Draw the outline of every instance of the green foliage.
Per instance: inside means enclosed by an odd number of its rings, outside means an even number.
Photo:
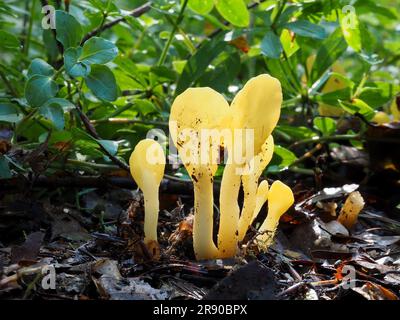
[[[111,70],[106,66],[100,65],[94,64],[96,65],[92,65],[91,71],[86,80],[86,85],[90,88],[94,95],[100,99],[108,101],[113,101],[117,100],[118,90],[115,77]]]
[[[28,103],[33,107],[40,107],[50,99],[56,96],[58,89],[58,85],[51,77],[37,74],[34,75],[27,81],[25,89],[25,97]]]
[[[82,27],[75,17],[63,11],[57,10],[56,13],[56,28],[57,40],[62,44],[65,49],[79,45],[83,35]]]
[[[390,104],[399,93],[400,39],[397,24],[400,6],[392,0],[374,1],[370,0],[296,1],[205,0],[155,1],[140,14],[134,11],[146,1],[126,1],[90,0],[71,2],[68,11],[63,1],[48,1],[56,7],[56,30],[43,30],[40,2],[28,2],[28,11],[24,2],[0,1],[0,129],[10,131],[13,147],[30,151],[46,141],[58,164],[83,162],[85,170],[96,162],[115,167],[116,159],[125,163],[134,145],[153,128],[165,129],[171,104],[175,96],[192,86],[208,86],[222,93],[230,101],[248,79],[262,73],[269,73],[281,81],[284,99],[281,120],[274,134],[276,144],[275,155],[268,172],[276,174],[288,169],[307,169],[299,159],[320,139],[330,140],[340,133],[343,119],[362,117],[369,122],[378,110],[390,113]],[[9,177],[29,168],[27,164],[6,155],[0,155],[0,177]],[[365,123],[345,131],[363,135]]]

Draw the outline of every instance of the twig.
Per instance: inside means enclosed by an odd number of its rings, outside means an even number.
[[[322,149],[323,145],[321,144],[317,144],[314,148],[309,151],[308,151],[302,156],[292,163],[289,167],[293,167],[296,166],[301,163],[310,158],[317,152]]]
[[[276,296],[280,297],[286,295],[293,292],[302,287],[305,285],[305,282],[300,282],[296,283],[283,291]]]
[[[341,135],[327,136],[311,138],[298,141],[289,146],[288,148],[291,149],[295,147],[303,144],[314,143],[328,142],[333,141],[354,140],[361,140],[361,136],[357,134],[344,134],[346,135]]]
[[[5,84],[7,88],[14,97],[17,98],[19,97],[19,95],[12,85],[10,81],[7,78],[4,72],[2,70],[0,65],[0,76],[3,81]]]
[[[137,186],[133,179],[129,176],[125,177],[111,176],[55,176],[57,175],[49,176],[41,175],[36,177],[34,179],[28,175],[21,175],[17,177],[9,179],[2,179],[0,185],[0,191],[9,193],[13,191],[25,191],[31,188],[44,188],[48,189],[63,188],[98,188],[100,189],[117,187],[118,188],[135,189]],[[191,182],[179,181],[164,179],[161,184],[160,188],[160,192],[167,194],[193,195],[193,185]],[[219,191],[219,185],[215,184],[214,187],[214,195],[218,195]]]
[[[30,42],[30,39],[32,32],[34,16],[36,4],[36,0],[32,0],[32,5],[30,11],[30,18],[28,27],[28,31],[25,43],[24,52],[27,57],[29,53]]]
[[[79,101],[78,102],[75,106],[77,110],[81,120],[85,127],[87,131],[91,136],[97,140],[101,140],[101,138],[87,116],[83,111]],[[129,172],[129,166],[113,155],[99,142],[98,143],[99,146],[103,151],[110,159],[113,162],[122,169]]]
[[[165,127],[169,127],[167,122],[158,121],[144,120],[135,119],[121,118],[108,118],[110,119],[106,119],[94,120],[90,121],[92,125],[104,123],[121,124],[140,124],[153,125]]]
[[[86,42],[89,39],[93,37],[98,35],[104,31],[111,28],[116,25],[126,20],[126,17],[124,16],[104,24],[98,28],[92,31],[85,35],[81,43],[82,44]],[[150,10],[151,8],[151,1],[150,1],[137,8],[136,8],[129,13],[128,16],[137,17],[139,17]]]
[[[188,3],[188,0],[184,0],[180,11],[177,19],[175,23],[167,41],[164,47],[157,65],[160,66],[164,63],[170,46],[172,42],[176,32],[178,29],[180,23],[183,19],[184,15],[184,12]]]

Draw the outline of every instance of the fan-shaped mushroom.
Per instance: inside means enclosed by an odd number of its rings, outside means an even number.
[[[193,181],[195,204],[194,209],[193,242],[196,259],[209,259],[219,257],[218,250],[213,241],[213,178],[218,166],[219,147],[222,143],[222,139],[217,139],[221,129],[229,128],[229,121],[228,114],[229,106],[222,95],[210,88],[190,88],[177,97],[172,105],[169,124],[171,136],[177,148],[182,161]],[[206,131],[216,129],[217,138],[208,136]]]
[[[225,168],[221,184],[220,201],[220,226],[218,236],[218,244],[222,257],[229,257],[234,256],[237,250],[239,213],[239,207],[237,201],[240,185],[241,175],[240,170],[243,170],[253,157],[261,152],[261,147],[274,129],[279,119],[282,100],[282,93],[280,81],[266,74],[264,74],[249,80],[243,88],[234,99],[230,108],[231,120],[231,131],[247,129],[253,130],[254,143],[250,153],[246,145],[249,139],[244,135],[238,139],[233,134],[233,147],[228,148],[228,162]],[[257,192],[253,181],[253,193]],[[252,215],[253,210],[249,210]]]

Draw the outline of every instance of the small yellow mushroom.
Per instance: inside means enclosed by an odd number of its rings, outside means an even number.
[[[356,222],[357,222],[358,216],[360,212],[363,208],[365,204],[364,200],[360,193],[357,191],[350,193],[350,194],[347,198],[340,212],[338,219],[338,221],[348,229],[351,229]]]
[[[394,98],[390,107],[391,114],[393,115],[393,120],[396,121],[400,121],[400,96],[398,96]]]
[[[222,95],[210,88],[190,88],[177,97],[172,105],[169,124],[171,136],[177,148],[184,165],[194,184],[194,195],[195,201],[194,210],[193,243],[196,259],[213,259],[219,257],[218,249],[213,241],[213,178],[216,172],[218,165],[219,148],[223,140],[216,131],[217,138],[206,135],[206,140],[203,135],[208,130],[229,128],[229,105]]]
[[[322,89],[322,93],[328,93],[343,89],[344,89],[348,86],[340,75],[345,76],[346,72],[341,63],[335,62],[332,66],[332,72],[337,73],[332,75],[331,75],[325,84]],[[318,109],[321,116],[340,116],[344,114],[344,112],[342,108],[327,104],[321,102]],[[312,68],[317,56],[313,55],[308,58],[306,63],[307,67],[308,74],[311,74]],[[305,77],[304,77],[302,82],[306,82]]]
[[[391,121],[390,117],[386,112],[380,111],[378,113],[377,111],[371,121],[372,122],[379,124],[383,124],[390,123]]]
[[[237,240],[242,241],[246,233],[252,222],[252,218],[254,214],[256,203],[256,199],[259,187],[258,186],[258,181],[263,171],[271,160],[274,152],[274,141],[272,135],[268,137],[268,138],[263,145],[260,153],[254,157],[250,165],[249,173],[242,176],[242,182],[244,194],[244,202],[239,221],[238,228],[239,235]],[[256,212],[258,213],[261,208]],[[268,189],[268,183],[267,185],[267,191]]]
[[[280,181],[275,181],[271,186],[268,195],[268,214],[264,222],[261,226],[259,230],[259,234],[256,238],[256,242],[260,249],[264,251],[271,245],[278,225],[280,217],[291,207],[294,202],[294,198],[292,190],[286,185]]]
[[[145,240],[145,244],[149,247],[153,247],[157,241],[157,226],[159,210],[159,194],[158,196],[159,187],[163,177],[165,169],[165,157],[164,152],[159,143],[151,139],[146,139],[139,142],[132,153],[129,161],[131,174],[138,186],[143,191],[145,210],[144,228]]]
[[[253,157],[261,152],[262,146],[271,134],[279,119],[282,101],[282,91],[280,81],[266,74],[264,74],[249,80],[243,88],[234,99],[230,108],[231,120],[231,129],[233,133],[238,130],[248,129],[253,131],[254,136],[252,152],[248,153],[247,145],[249,140],[245,133],[237,140],[233,134],[233,147],[228,148],[228,161],[225,167],[221,184],[220,199],[220,226],[218,234],[218,246],[220,251],[221,257],[233,257],[236,253],[239,234],[238,226],[240,211],[237,201],[240,187],[241,175],[240,170],[243,170],[247,164],[249,164]],[[253,181],[248,184],[253,189],[252,193],[255,194],[257,183]],[[243,224],[243,229],[248,229],[248,222]],[[250,207],[249,211],[250,215],[254,212]]]

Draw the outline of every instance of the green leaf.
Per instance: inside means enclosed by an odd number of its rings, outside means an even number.
[[[134,109],[138,110],[141,114],[145,116],[151,113],[157,112],[158,111],[154,104],[148,100],[141,99],[137,99],[134,103]]]
[[[370,106],[375,109],[381,107],[387,103],[399,92],[400,88],[394,84],[386,82],[376,81],[378,82],[372,82],[366,83],[364,88],[360,92],[359,98],[364,101]]]
[[[245,1],[241,0],[215,0],[215,5],[218,11],[222,16],[225,19],[229,22],[238,27],[248,27],[250,20],[250,15],[246,5]]]
[[[64,56],[64,60],[65,68],[67,72],[70,76],[75,78],[78,77],[86,77],[90,74],[91,68],[89,64],[78,60],[81,55],[83,50],[80,46],[75,48],[70,48],[65,51]]]
[[[189,0],[188,5],[191,10],[200,14],[207,14],[213,9],[214,5],[214,1],[212,0]]]
[[[361,14],[365,13],[368,14],[373,13],[377,15],[381,16],[386,19],[396,20],[397,18],[396,14],[388,8],[385,7],[380,5],[377,1],[371,0],[358,0],[356,3],[357,11]],[[394,9],[396,8],[395,6]]]
[[[279,131],[289,136],[293,139],[296,140],[308,139],[313,137],[317,135],[317,134],[310,129],[306,127],[302,126],[279,125],[278,125],[275,130],[275,131]]]
[[[204,87],[208,86],[219,92],[225,92],[232,83],[240,71],[241,65],[240,56],[238,52],[230,53],[232,52],[227,52],[226,57],[211,70],[204,73],[204,75],[200,77],[198,82],[200,86]]]
[[[360,53],[360,57],[366,62],[371,65],[376,65],[381,63],[385,60],[381,58],[380,58],[378,54],[372,53]]]
[[[55,105],[59,106],[65,111],[63,112],[67,112],[75,108],[75,105],[69,101],[65,99],[61,98],[52,98],[45,103],[44,106],[48,106]]]
[[[76,142],[80,141],[80,146],[85,148],[86,149],[93,149],[97,147],[100,145],[105,149],[112,155],[116,155],[118,150],[118,142],[110,140],[100,140],[96,139],[84,131],[78,128],[73,128],[72,131],[73,138]],[[90,154],[97,156],[98,152],[92,153],[94,152],[90,152]],[[89,154],[88,153],[89,150],[85,150],[85,154]],[[96,145],[92,144],[95,143]]]
[[[64,111],[63,109],[60,105],[52,103],[54,104],[46,104],[39,108],[39,113],[54,124],[55,128],[59,130],[63,130],[64,128]]]
[[[109,12],[118,12],[119,10],[117,6],[112,2],[114,1],[106,0],[89,0],[89,1],[93,6],[102,11]]]
[[[35,75],[39,75],[48,76],[50,77],[54,75],[54,68],[45,61],[41,59],[37,58],[33,60],[28,69],[27,75],[28,79]]]
[[[83,36],[83,32],[82,27],[75,17],[68,13],[60,10],[56,10],[56,37],[59,42],[61,42],[64,48],[67,49],[71,47],[75,47],[79,45]]]
[[[33,107],[39,107],[52,98],[56,95],[58,91],[58,87],[57,82],[53,81],[51,77],[40,75],[35,75],[27,81],[25,88],[25,97],[29,104]]]
[[[277,145],[275,145],[274,150],[274,154],[270,164],[267,169],[268,174],[269,173],[277,173],[282,171],[286,169],[298,159],[294,153],[287,149],[281,146]]]
[[[352,103],[344,101],[339,101],[341,107],[347,112],[354,115],[354,114],[358,113],[364,116],[367,120],[371,120],[373,117],[375,113],[374,109],[371,108],[368,104],[363,101],[359,99],[353,99]]]
[[[260,45],[262,54],[270,58],[275,59],[279,59],[283,49],[280,41],[279,37],[275,35],[272,31],[268,31],[264,38],[263,39]]]
[[[115,77],[113,73],[107,66],[94,64],[96,65],[92,65],[91,72],[85,80],[87,85],[96,97],[102,100],[111,101],[115,101],[118,97],[118,90]]]
[[[17,107],[16,107],[10,103],[0,103],[0,121],[14,123],[18,122],[22,119],[22,115],[19,114]]]
[[[356,51],[356,52],[360,52],[362,48],[362,44],[360,28],[360,24],[355,10],[344,13],[339,10],[340,14],[339,15],[340,25],[345,39],[348,45]]]
[[[282,87],[284,90],[292,93],[295,95],[299,94],[298,93],[293,87],[289,79],[287,72],[284,70],[291,66],[287,66],[287,61],[281,61],[277,59],[264,59],[267,61],[265,61],[267,66],[268,72],[275,77],[278,78],[281,83]],[[284,68],[284,67],[286,63],[287,68]]]
[[[18,48],[20,47],[20,43],[17,37],[16,37],[12,34],[3,30],[0,30],[0,48],[7,49],[11,49]]]
[[[7,179],[12,177],[12,175],[9,166],[9,162],[5,156],[0,154],[0,179]]]
[[[290,32],[286,29],[284,29],[281,34],[280,39],[283,49],[285,52],[288,58],[292,56],[295,52],[297,52],[300,48],[295,38],[291,36]]]
[[[319,130],[322,134],[324,136],[329,136],[333,134],[336,130],[336,122],[334,119],[327,117],[316,117],[313,122],[314,126],[315,129]]]
[[[326,33],[324,28],[318,25],[312,23],[307,20],[296,20],[298,21],[291,22],[284,25],[284,26],[298,35],[306,37],[308,37],[316,39],[325,39],[326,37]]]
[[[175,94],[180,94],[189,87],[193,85],[204,73],[204,72],[214,59],[216,57],[226,48],[227,44],[221,37],[216,37],[210,41],[206,42],[187,62],[183,71],[178,81],[176,92]]]
[[[117,154],[118,150],[118,142],[113,141],[109,140],[97,140],[98,143],[112,155],[114,156]]]
[[[340,106],[339,101],[340,100],[344,101],[352,99],[351,98],[351,88],[346,88],[338,90],[337,90],[319,95],[315,96],[315,101],[320,102],[333,106]]]
[[[177,75],[175,71],[170,68],[163,66],[154,66],[152,67],[151,68],[151,73],[157,76],[157,80],[160,81],[176,81]]]
[[[341,29],[338,28],[326,39],[323,42],[318,51],[313,67],[311,74],[312,84],[323,75],[341,55],[345,52],[347,48],[347,44],[342,34]]]
[[[103,38],[97,37],[93,37],[85,42],[83,46],[83,51],[79,59],[81,61],[88,64],[104,64],[113,60],[118,54],[118,49],[114,43]]]
[[[42,35],[44,47],[45,47],[47,54],[52,61],[56,60],[59,54],[59,51],[56,38],[54,37],[53,30],[49,29],[47,30],[43,30]]]

